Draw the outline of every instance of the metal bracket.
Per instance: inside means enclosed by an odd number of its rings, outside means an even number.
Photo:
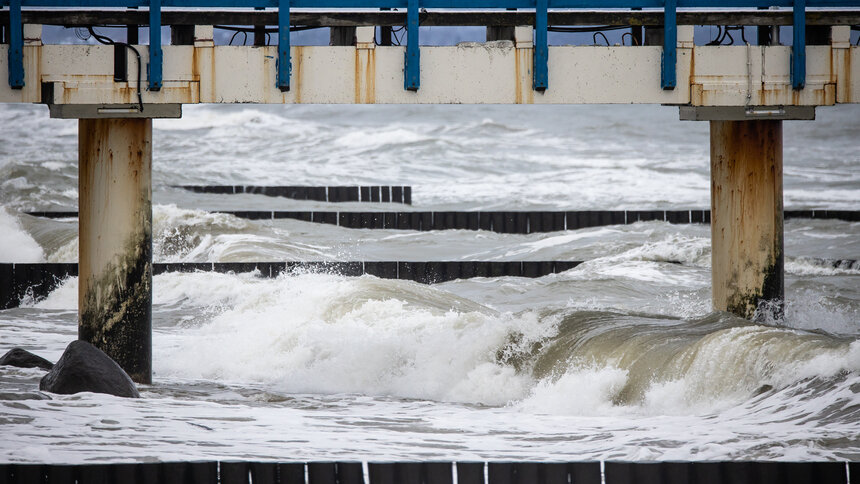
[[[545,91],[548,87],[548,41],[547,37],[548,27],[548,0],[536,0],[535,15],[535,36],[533,62],[534,66],[533,83],[533,89],[540,92]]]
[[[798,90],[803,89],[805,85],[806,69],[806,43],[805,32],[806,28],[805,15],[806,0],[794,0],[793,11],[793,43],[791,53],[791,81],[793,89]]]
[[[23,29],[21,13],[21,0],[9,0],[9,30],[8,34],[9,38],[8,63],[8,81],[11,88],[16,89],[21,89],[25,86],[23,60]]]
[[[419,0],[407,0],[407,43],[405,56],[404,89],[412,91],[417,91],[420,86],[420,60],[419,37]]]
[[[291,63],[290,52],[290,0],[279,0],[278,21],[278,32],[279,38],[277,68],[277,86],[281,92],[286,92],[290,90]]]
[[[149,29],[150,42],[149,49],[148,82],[148,89],[151,91],[159,91],[162,86],[162,55],[161,32],[161,0],[150,0],[149,17],[150,22]]]
[[[677,43],[677,29],[676,14],[677,0],[664,0],[664,43],[661,61],[661,87],[665,90],[673,90],[676,86]]]

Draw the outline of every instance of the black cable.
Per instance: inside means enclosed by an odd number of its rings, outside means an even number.
[[[402,27],[392,28],[392,38],[393,36],[392,44],[396,46],[401,46],[402,44],[402,40],[403,34],[402,34],[398,37],[397,33],[406,30],[405,26],[400,26]]]
[[[546,29],[553,32],[576,33],[585,33],[605,31],[616,30],[629,29],[631,25],[626,25],[616,26],[607,25],[603,26],[575,27],[554,26],[550,26]]]
[[[634,46],[639,46],[639,42],[637,38],[630,32],[625,32],[622,36],[622,46],[624,43],[625,36],[630,36],[631,40],[631,46],[636,45]]]
[[[607,38],[603,32],[598,32],[593,33],[593,41],[594,45],[598,45],[597,41],[597,37],[598,35],[602,36],[607,46],[611,46]]]
[[[255,32],[255,28],[239,27],[220,25],[214,25],[213,28],[218,29],[236,32],[250,33]],[[318,29],[326,27],[314,26],[290,26],[290,32]],[[263,29],[263,33],[264,32],[268,34],[273,33],[278,33],[280,29],[276,28],[270,28],[268,29]]]
[[[108,37],[98,34],[94,31],[94,27],[89,26],[88,31],[95,40],[104,45],[123,46],[132,51],[137,56],[137,95],[139,104],[140,112],[144,112],[144,106],[142,100],[141,83],[142,85],[142,63],[139,51],[133,46],[127,43],[114,41]]]
[[[710,46],[719,45],[721,42],[722,28],[721,26],[717,26],[718,30],[717,34],[714,40],[710,41],[705,45]]]

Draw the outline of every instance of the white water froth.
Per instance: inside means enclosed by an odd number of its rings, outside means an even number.
[[[644,398],[619,404],[619,393],[629,382],[629,370],[618,362],[584,363],[571,359],[564,374],[535,379],[526,365],[518,370],[504,360],[558,335],[557,320],[528,312],[517,314],[496,312],[440,289],[408,282],[383,280],[370,276],[352,278],[323,274],[286,275],[276,279],[259,278],[253,273],[235,275],[202,272],[188,274],[172,273],[154,277],[154,301],[158,308],[187,309],[196,316],[157,326],[154,346],[156,379],[207,380],[240,384],[263,384],[288,393],[352,393],[495,405],[513,404],[524,411],[568,415],[614,415],[631,411],[647,415],[705,414],[745,402],[765,384],[778,390],[806,378],[826,378],[848,371],[855,379],[860,371],[860,341],[840,343],[823,336],[782,328],[753,325],[717,330],[695,342],[654,373],[653,381],[636,383],[646,387]],[[72,309],[77,303],[77,278],[68,279],[46,299],[33,306],[44,309]],[[634,345],[624,350],[634,353],[643,351]]]
[[[526,342],[538,339],[552,331],[552,323],[539,321],[534,314],[517,315],[498,314],[465,301],[449,303],[448,309],[426,304],[438,290],[406,282],[386,281],[367,276],[351,280],[330,275],[306,274],[269,280],[247,281],[254,289],[244,288],[225,310],[200,327],[188,329],[160,343],[157,376],[265,383],[290,392],[381,394],[412,398],[503,404],[522,395],[527,385],[527,377],[494,361],[496,350],[505,345],[507,336],[512,331],[524,333]]]
[[[17,218],[4,207],[0,206],[0,262],[31,263],[45,262],[45,255],[43,249],[23,228]]]

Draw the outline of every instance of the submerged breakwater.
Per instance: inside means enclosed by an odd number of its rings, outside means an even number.
[[[860,268],[860,222],[796,217],[785,221],[786,319],[757,324],[711,309],[709,225],[672,223],[666,217],[527,233],[468,230],[361,229],[290,218],[247,219],[223,212],[380,212],[392,210],[388,202],[342,202],[185,190],[171,185],[312,186],[413,186],[411,211],[432,213],[495,212],[679,211],[709,207],[707,125],[677,122],[677,110],[646,107],[402,107],[195,107],[186,109],[183,119],[154,122],[153,259],[159,271],[153,277],[153,385],[141,385],[142,399],[130,401],[99,394],[51,395],[37,391],[41,370],[0,367],[0,462],[52,464],[186,460],[319,461],[442,461],[860,460]],[[77,211],[76,124],[50,119],[37,107],[3,106],[0,116],[14,133],[0,145],[0,263],[75,263],[78,256],[77,219],[32,217],[24,212]],[[800,210],[860,210],[856,108],[820,109],[818,122],[785,125],[785,205]],[[0,311],[0,353],[18,345],[54,362],[77,333],[78,280],[72,274],[48,290],[23,294],[15,308]],[[424,284],[379,273],[297,271],[267,274],[252,271],[260,261],[294,261],[323,266],[341,261],[363,261],[384,272],[386,261],[417,261],[455,264],[459,275]],[[504,267],[520,263],[521,273],[462,274],[476,260]],[[544,261],[575,264],[525,279],[523,269]],[[236,269],[230,272],[187,272],[186,268],[215,264]],[[526,112],[533,124],[512,121]]]

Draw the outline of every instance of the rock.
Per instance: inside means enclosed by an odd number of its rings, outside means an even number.
[[[61,357],[54,366],[52,370],[45,375],[40,382],[40,390],[61,394],[71,394],[81,392],[103,393],[123,397],[139,398],[140,394],[128,374],[113,360],[103,352],[86,341],[77,340],[70,343]]]
[[[26,368],[36,368],[36,367],[47,370],[49,370],[54,366],[51,362],[41,357],[20,348],[13,348],[1,357],[0,358],[0,365],[5,365]]]

